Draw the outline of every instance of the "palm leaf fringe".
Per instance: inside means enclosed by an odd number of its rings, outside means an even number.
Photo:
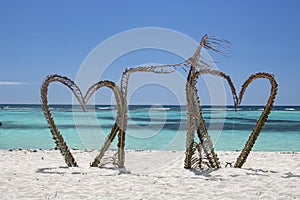
[[[193,168],[197,168],[202,169],[202,156],[201,152],[202,150],[201,143],[197,143],[195,141],[192,147],[192,151],[191,166]]]

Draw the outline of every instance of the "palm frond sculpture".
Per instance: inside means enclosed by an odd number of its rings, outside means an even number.
[[[221,72],[214,70],[210,69],[210,64],[205,61],[201,58],[201,53],[202,47],[222,54],[223,50],[221,49],[226,49],[230,43],[227,41],[222,39],[212,38],[207,35],[204,35],[201,40],[199,45],[196,51],[193,56],[189,59],[190,65],[189,73],[187,78],[186,87],[187,111],[187,125],[186,148],[186,156],[184,166],[188,169],[192,167],[192,158],[195,153],[193,149],[194,143],[195,143],[194,138],[195,130],[197,134],[200,141],[199,145],[201,146],[204,152],[204,156],[208,159],[208,167],[215,168],[215,167],[219,168],[220,164],[217,156],[214,150],[212,142],[208,133],[201,109],[200,100],[198,95],[198,91],[196,87],[197,80],[200,74],[210,74],[220,76],[226,79],[231,87],[234,98],[234,102],[238,101],[237,100],[235,90],[231,81],[230,77]],[[199,160],[203,160],[200,157]]]
[[[119,169],[124,167],[125,159],[125,137],[127,126],[127,112],[128,114],[127,98],[128,86],[130,75],[134,73],[141,72],[149,72],[161,74],[166,74],[174,72],[176,67],[182,64],[178,64],[176,65],[172,65],[150,66],[142,66],[134,68],[129,68],[124,71],[122,75],[121,82],[121,105],[120,107],[122,108],[117,122],[116,131],[118,131],[119,132],[118,137],[118,165]],[[105,152],[108,148],[113,140],[115,136],[115,132],[111,132],[108,136],[105,142],[103,148],[99,151],[101,152],[97,158],[97,162],[92,163],[91,166],[97,166],[104,155]]]
[[[100,88],[104,86],[109,87],[114,93],[114,94],[116,101],[117,115],[117,119],[111,130],[110,134],[109,135],[106,139],[104,144],[101,149],[99,153],[91,164],[92,168],[93,167],[97,166],[100,162],[106,151],[108,150],[109,146],[109,145],[114,139],[120,129],[119,125],[119,121],[121,121],[121,116],[123,112],[124,108],[122,105],[122,97],[121,92],[114,82],[110,82],[106,81],[106,82],[101,81],[90,87],[90,88],[85,96],[85,101],[87,102],[90,97]]]
[[[119,90],[115,84],[115,83],[107,81],[101,81],[90,87],[87,93],[84,97],[76,84],[66,77],[55,75],[51,75],[47,77],[42,86],[41,93],[44,112],[52,134],[56,144],[65,158],[66,162],[68,166],[78,166],[74,159],[55,124],[50,110],[48,105],[47,94],[48,87],[51,82],[58,81],[69,87],[81,105],[83,110],[86,111],[86,103],[96,90],[104,86],[108,87],[113,90],[117,103],[118,113],[116,122],[112,128],[110,133],[107,137],[99,153],[91,164],[91,166],[98,166],[104,154],[115,137],[118,133],[118,167],[124,167],[125,157],[124,153],[125,143],[125,136],[127,124],[127,96],[128,82],[131,74],[138,72],[149,72],[162,74],[171,73],[175,71],[177,67],[189,68],[189,74],[194,74],[197,70],[210,67],[210,65],[200,58],[200,51],[202,47],[204,47],[219,53],[217,40],[208,40],[208,36],[206,34],[202,39],[200,44],[193,56],[184,62],[176,64],[155,66],[141,66],[139,67],[126,69],[123,73],[121,81],[121,89]],[[212,146],[209,137],[202,138],[200,147],[204,146],[208,157],[210,157],[209,152],[214,155],[212,157],[216,160]],[[191,104],[193,108],[197,108],[196,117],[201,115],[201,107],[194,88],[195,96],[196,97]],[[187,84],[194,81],[193,77],[189,76],[187,80]],[[217,166],[211,160],[210,165],[213,167]],[[205,124],[202,117],[199,117],[200,121]],[[205,135],[208,136],[207,130]]]
[[[118,149],[118,167],[124,167],[125,157],[125,150],[124,152],[125,144],[125,137],[127,125],[127,114],[128,110],[127,105],[127,98],[128,84],[131,74],[139,72],[148,72],[162,74],[166,74],[174,72],[178,67],[185,68],[189,68],[190,72],[194,72],[198,69],[209,68],[210,65],[200,58],[200,51],[203,46],[213,51],[220,52],[219,48],[224,46],[218,44],[218,39],[211,38],[213,39],[208,40],[208,35],[204,35],[202,39],[198,48],[193,56],[187,60],[183,62],[176,64],[172,64],[153,66],[141,66],[127,69],[123,72],[121,80],[122,107],[123,108],[119,122]],[[202,137],[206,153],[208,158],[212,157],[217,160],[216,156],[213,150],[212,144],[206,130],[206,138]],[[107,139],[104,146],[109,146],[111,142],[112,141]],[[217,165],[211,160],[211,166],[215,167]],[[113,138],[110,134],[107,138]],[[190,79],[188,77],[187,81],[188,83]],[[202,116],[201,112],[197,113]],[[201,107],[197,109],[197,110],[201,110]],[[226,40],[224,43],[228,43]],[[203,117],[199,118],[203,120]],[[197,105],[200,106],[198,102]],[[101,157],[98,158],[101,159]],[[94,166],[94,164],[91,165]]]
[[[103,87],[107,87],[111,89],[114,93],[117,104],[118,115],[117,119],[119,119],[122,112],[121,102],[121,96],[120,91],[114,82],[108,81],[101,81],[97,83],[90,87],[86,95],[83,97],[82,93],[78,86],[74,82],[68,78],[64,76],[56,75],[49,75],[44,81],[41,88],[41,97],[44,114],[56,145],[65,159],[66,164],[71,167],[76,167],[78,166],[68,147],[55,123],[50,109],[48,103],[48,86],[53,82],[59,82],[67,86],[73,93],[84,111],[86,111],[86,105],[90,97],[99,89]],[[116,122],[112,129],[110,134],[111,136],[110,140],[112,141],[116,134],[118,130],[118,126]],[[99,162],[99,158],[104,151],[109,147],[103,146],[99,155],[95,159],[93,163]]]
[[[83,110],[85,110],[85,107],[82,102],[83,102],[83,97],[81,92],[77,85],[74,82],[68,78],[63,76],[57,75],[49,75],[44,81],[41,88],[41,97],[44,114],[47,121],[52,134],[52,136],[55,142],[58,149],[59,149],[61,153],[64,157],[66,164],[71,167],[76,167],[78,166],[67,145],[62,136],[60,132],[55,124],[51,111],[48,105],[48,100],[47,96],[48,92],[48,87],[51,82],[59,82],[67,86],[73,93],[77,99],[81,104]]]
[[[127,118],[128,108],[127,97],[129,80],[131,74],[139,72],[148,72],[162,74],[166,74],[173,73],[179,66],[188,72],[186,83],[187,124],[186,147],[184,166],[186,168],[201,168],[203,164],[210,168],[221,168],[219,159],[214,149],[213,144],[210,138],[203,115],[196,85],[199,77],[204,74],[208,74],[220,77],[226,80],[231,90],[232,95],[235,108],[240,104],[246,89],[255,80],[261,78],[268,79],[271,85],[271,92],[267,103],[250,136],[245,146],[233,167],[241,167],[245,163],[248,156],[263,127],[264,126],[271,111],[277,91],[278,85],[273,75],[266,73],[258,73],[250,76],[243,85],[238,97],[237,97],[235,88],[229,76],[220,71],[212,69],[211,64],[201,57],[201,53],[202,47],[227,56],[223,49],[228,48],[229,42],[225,40],[204,35],[201,40],[200,43],[193,56],[181,63],[155,66],[142,66],[126,69],[122,74],[120,88],[113,81],[101,81],[90,87],[85,96],[83,96],[79,88],[73,81],[66,77],[58,75],[49,75],[42,84],[41,91],[41,98],[43,105],[43,110],[54,140],[57,147],[63,156],[67,165],[71,167],[76,167],[78,166],[60,132],[55,124],[51,111],[49,108],[47,96],[48,92],[48,86],[53,82],[59,82],[68,87],[72,92],[82,107],[83,111],[86,111],[86,105],[91,96],[99,89],[103,87],[107,87],[111,89],[115,97],[118,111],[116,120],[99,153],[91,164],[91,167],[102,166],[101,160],[118,133],[118,155],[117,166],[123,169],[125,161],[125,140],[127,125]],[[194,142],[196,132],[199,139],[199,143]]]
[[[278,84],[276,80],[272,74],[261,72],[263,73],[258,73],[250,76],[244,83],[240,92],[238,104],[240,104],[244,95],[245,91],[249,85],[251,83],[255,80],[260,78],[269,80],[271,87],[271,91],[267,103],[264,108],[258,120],[257,121],[255,126],[245,145],[245,146],[242,151],[234,165],[234,167],[239,168],[241,168],[246,161],[246,160],[256,141],[263,127],[268,119],[268,115],[269,115],[272,109],[273,105],[277,92],[278,88]]]
[[[209,164],[209,168],[219,168],[220,164],[217,156],[214,150],[213,145],[207,130],[205,120],[202,114],[199,96],[197,95],[198,91],[196,87],[197,80],[200,75],[204,74],[208,74],[218,76],[223,78],[227,81],[232,93],[235,106],[236,108],[238,100],[235,88],[229,76],[224,73],[217,70],[207,69],[202,69],[197,71],[192,74],[192,72],[190,73],[188,78],[189,82],[187,83],[186,90],[187,103],[188,115],[187,114],[188,120],[188,126],[186,142],[186,149],[185,168],[191,168],[192,165],[191,160],[192,157],[195,152],[192,150],[194,142],[195,144],[194,138],[195,130],[196,130],[198,137],[200,141],[199,145],[201,145]]]

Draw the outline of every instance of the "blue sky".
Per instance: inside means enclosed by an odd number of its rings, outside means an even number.
[[[272,72],[279,82],[279,91],[276,101],[276,105],[300,105],[299,80],[300,69],[299,65],[300,61],[299,47],[300,43],[300,2],[295,0],[285,1],[144,1],[46,1],[29,1],[0,0],[0,11],[0,103],[40,103],[39,91],[41,83],[48,74],[55,73],[65,75],[74,79],[81,64],[87,56],[99,43],[116,34],[133,28],[152,27],[161,27],[175,30],[185,34],[198,42],[205,33],[227,39],[232,42],[230,58],[215,56],[219,63],[217,67],[231,76],[238,88],[250,74],[261,71]],[[170,63],[173,58],[160,52],[148,50],[141,53],[131,54],[119,60],[112,73],[120,74],[124,67],[142,63],[151,62]],[[269,92],[261,81],[250,88],[245,104],[265,104],[265,93]],[[67,103],[70,96],[64,94],[66,90],[55,86],[51,91],[52,103]],[[150,88],[148,93],[139,96],[131,103],[157,103],[153,100],[159,94]],[[170,103],[167,95],[164,100]]]

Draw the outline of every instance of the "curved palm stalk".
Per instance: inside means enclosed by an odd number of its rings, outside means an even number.
[[[76,167],[78,166],[74,158],[68,148],[60,132],[56,126],[50,108],[49,110],[47,95],[48,91],[48,87],[51,82],[59,82],[67,86],[73,93],[79,102],[83,110],[86,111],[86,105],[89,99],[96,91],[102,87],[107,87],[111,89],[114,93],[116,99],[118,114],[118,118],[120,118],[120,113],[122,113],[121,100],[121,96],[120,91],[114,82],[108,81],[107,80],[99,82],[90,87],[86,95],[83,97],[81,92],[79,88],[73,81],[66,77],[58,75],[49,75],[47,77],[42,85],[41,92],[41,97],[43,105],[44,114],[56,144],[56,145],[64,157],[67,165],[72,167]],[[105,145],[101,149],[99,155],[97,155],[94,161],[91,165],[96,167],[100,162],[100,161],[112,140],[113,140],[119,128],[117,125],[117,120],[113,127],[108,137],[107,137]]]
[[[200,100],[197,91],[196,87],[195,89],[196,89],[195,93],[197,96],[198,106],[197,110],[199,110],[199,125],[197,128],[197,133],[201,144],[211,167],[216,168],[214,167],[220,168],[220,163],[219,163],[217,155],[214,150],[213,145],[207,130],[204,117],[203,117],[200,105]],[[196,80],[198,79],[199,75],[206,74],[215,75],[224,78],[227,82],[231,90],[235,107],[236,108],[237,107],[238,99],[237,97],[235,88],[232,82],[230,77],[224,73],[216,70],[203,69],[203,70],[198,71],[195,76]]]
[[[192,156],[195,154],[193,147],[194,143],[194,131],[196,128],[197,121],[196,120],[196,116],[200,113],[196,112],[200,110],[195,109],[195,95],[196,97],[195,90],[195,81],[196,66],[199,66],[200,57],[200,55],[203,45],[204,47],[207,39],[208,39],[208,35],[207,34],[202,37],[202,38],[199,45],[194,54],[189,60],[190,62],[190,67],[187,79],[185,90],[186,90],[187,110],[187,125],[186,146],[186,155],[184,163],[184,167],[187,169],[190,169],[192,164],[191,163]],[[207,67],[206,63],[203,65]]]
[[[198,79],[199,76],[204,74],[208,74],[217,76],[223,78],[227,81],[229,87],[230,87],[233,99],[235,109],[236,109],[239,103],[239,98],[237,96],[235,87],[230,77],[226,74],[225,73],[218,70],[208,69],[202,69],[198,71],[197,71],[195,75],[195,79]]]
[[[200,55],[203,47],[210,50],[220,53],[222,53],[221,49],[227,48],[229,43],[228,41],[220,39],[209,37],[207,34],[203,36],[197,49],[193,56],[188,60],[190,63],[190,68],[189,73],[187,79],[186,87],[187,109],[187,128],[186,147],[185,168],[191,168],[191,160],[194,153],[193,149],[194,139],[194,132],[197,126],[197,134],[201,137],[200,130],[206,130],[205,123],[205,122],[202,116],[200,102],[197,94],[196,81],[200,74],[197,75],[197,72],[200,71],[204,72],[205,69],[210,70],[210,65],[202,59]],[[205,152],[210,161],[211,167],[215,167],[215,166],[219,167],[216,156],[210,159],[209,151],[206,145],[200,144],[204,149]],[[212,144],[208,135],[207,131],[206,132],[207,140],[203,140],[205,138],[199,137],[202,142],[208,141],[208,145],[210,142],[211,144],[209,148],[213,150]],[[216,71],[212,71],[209,73],[218,72]],[[232,88],[232,85],[229,86]],[[223,74],[219,75],[222,76]]]
[[[250,76],[244,83],[240,92],[239,96],[239,100],[238,104],[240,104],[244,95],[245,91],[249,85],[251,83],[255,80],[260,78],[264,78],[269,80],[271,86],[271,90],[270,95],[266,104],[254,128],[245,145],[241,153],[237,159],[234,165],[234,167],[239,168],[241,168],[246,161],[246,160],[252,149],[263,127],[268,119],[268,115],[269,115],[272,109],[273,105],[277,92],[278,88],[278,84],[276,80],[273,75],[268,73],[261,72]]]
[[[200,143],[209,162],[210,167],[215,168],[215,167],[219,168],[220,166],[217,155],[215,154],[212,142],[211,141],[206,127],[205,120],[202,114],[199,96],[198,95],[198,91],[196,87],[197,80],[200,75],[205,74],[215,75],[223,78],[227,81],[230,88],[233,96],[233,100],[236,108],[238,101],[235,88],[229,76],[224,73],[217,70],[205,69],[201,69],[189,77],[191,81],[187,88],[187,96],[189,104],[193,104],[190,106],[188,106],[189,118],[194,118],[194,121],[189,120],[188,123],[190,123],[189,130],[192,135],[189,136],[194,138],[194,131],[197,127],[197,133]],[[192,158],[194,152],[191,151],[192,145],[187,147],[187,154],[185,163],[186,169],[192,165],[188,161]]]
[[[194,87],[192,86],[193,82],[191,84],[191,80],[194,80],[194,73],[190,69],[187,79],[186,88],[187,110],[187,126],[186,145],[186,153],[184,164],[184,168],[189,169],[191,168],[191,159],[195,152],[193,148],[194,142],[194,131],[196,128],[196,122],[195,117],[198,113],[195,113],[196,109],[194,109],[195,105],[194,99],[195,95],[195,91],[193,89]]]
[[[110,88],[114,91],[116,100],[119,105],[117,121],[113,127],[108,137],[107,137],[104,145],[101,149],[99,155],[95,159],[91,166],[97,166],[104,154],[110,144],[115,137],[119,130],[118,149],[118,166],[123,168],[125,159],[124,157],[125,135],[127,123],[127,93],[128,81],[131,73],[138,72],[147,72],[160,73],[162,74],[167,73],[171,73],[175,71],[175,67],[190,67],[189,74],[187,81],[187,86],[191,83],[194,84],[194,89],[196,83],[191,82],[190,80],[196,80],[194,78],[197,69],[203,69],[211,66],[200,58],[201,47],[204,47],[211,50],[219,53],[222,51],[218,50],[227,46],[222,44],[228,44],[227,41],[213,38],[209,38],[208,35],[203,36],[199,46],[193,56],[187,60],[181,63],[172,65],[152,66],[141,67],[126,69],[122,76],[120,96],[114,86],[111,83],[113,82],[105,82],[109,85],[104,84],[105,80],[101,85],[100,82],[91,87],[83,99],[81,92],[78,87],[72,82],[74,84],[68,85],[73,92],[80,103],[84,111],[86,110],[86,102],[95,91],[101,87],[105,85]],[[188,108],[188,121],[191,123],[188,123],[187,142],[187,147],[190,147],[194,142],[193,138],[194,138],[193,132],[197,124],[198,127],[199,120],[196,116],[200,116],[201,112],[201,109],[197,95],[197,90],[193,89],[192,90],[186,89],[188,94],[192,94],[192,99],[190,99],[187,94]],[[194,109],[198,104],[198,108],[194,114],[192,113]],[[41,90],[47,93],[47,87]],[[63,142],[63,139],[56,127],[55,128],[61,137]],[[49,112],[51,117],[52,118],[50,110],[48,107]],[[55,125],[52,119],[51,124]],[[188,153],[191,154],[192,150]],[[47,99],[45,99],[47,105]],[[190,160],[186,163],[190,163]],[[60,141],[58,144],[62,143]]]
[[[120,123],[121,131],[119,135],[119,140],[118,144],[119,152],[118,156],[119,166],[124,166],[124,156],[125,134],[127,119],[127,94],[128,82],[130,75],[135,72],[142,72],[165,73],[172,73],[176,67],[189,67],[189,75],[187,79],[187,85],[190,85],[190,80],[195,80],[190,76],[194,76],[197,69],[210,68],[208,67],[212,67],[202,59],[200,57],[202,47],[206,48],[215,52],[222,53],[221,49],[227,47],[228,41],[209,37],[206,33],[202,38],[198,47],[195,52],[193,56],[187,60],[183,62],[178,64],[157,66],[137,67],[137,68],[126,69],[123,74],[121,81],[121,90],[123,97],[123,101],[122,105],[124,109]],[[189,163],[189,166],[185,166],[186,168],[190,168],[191,162],[192,150],[192,146],[194,143],[194,136],[193,131],[197,125],[193,121],[192,116],[188,114],[188,127],[186,144],[187,150],[186,152],[188,161],[184,163]],[[187,95],[188,113],[192,113],[194,106],[196,100],[191,101]],[[187,89],[190,87],[186,86],[187,94],[194,90]],[[191,96],[196,97],[196,94]],[[196,115],[200,116],[197,112]]]
[[[43,111],[49,127],[51,131],[53,139],[55,140],[55,143],[57,147],[60,151],[61,153],[64,157],[66,164],[71,167],[76,167],[78,166],[74,158],[69,150],[67,145],[64,140],[63,137],[54,122],[51,110],[49,108],[47,96],[48,92],[48,87],[51,82],[59,82],[67,86],[73,93],[81,105],[83,110],[87,109],[86,108],[85,106],[83,97],[81,92],[77,85],[71,80],[66,77],[54,74],[55,75],[49,75],[44,81],[41,88],[41,96]]]
[[[95,167],[98,166],[105,153],[109,147],[109,146],[114,139],[118,131],[120,130],[117,122],[119,121],[121,116],[122,110],[122,98],[121,93],[119,89],[114,82],[110,81],[101,81],[97,83],[90,87],[87,93],[84,98],[86,103],[92,95],[99,89],[104,86],[109,88],[113,91],[115,98],[117,106],[117,119],[114,125],[111,130],[110,134],[107,137],[104,143],[104,144],[100,150],[99,154],[95,157],[94,161],[90,164],[91,167]]]
[[[125,153],[124,149],[125,145],[125,135],[127,127],[127,115],[128,111],[127,100],[128,84],[130,76],[132,73],[141,72],[149,72],[161,74],[168,74],[174,72],[176,67],[184,65],[186,61],[185,62],[177,64],[172,65],[150,66],[142,66],[134,68],[130,68],[125,70],[122,75],[121,82],[122,105],[122,112],[118,124],[120,128],[119,132],[118,145],[118,165],[120,168],[124,167],[125,157]]]

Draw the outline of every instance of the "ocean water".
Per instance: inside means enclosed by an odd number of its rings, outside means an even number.
[[[185,150],[186,126],[186,108],[183,106],[135,106],[129,106],[128,121],[128,126],[126,134],[126,149],[153,150]],[[68,105],[50,105],[56,123],[69,147],[75,149],[100,149],[111,128],[115,121],[116,111],[114,107],[102,105],[90,106],[88,112],[82,112],[79,107]],[[55,147],[55,145],[45,119],[40,105],[0,105],[0,149],[13,149],[17,148],[34,149],[50,149]],[[209,132],[214,144],[215,150],[241,150],[249,136],[263,108],[262,106],[242,106],[236,111],[231,107],[219,107],[203,106],[203,112]],[[275,106],[253,149],[257,151],[300,151],[300,107],[296,106]],[[116,138],[109,148],[116,149]]]

